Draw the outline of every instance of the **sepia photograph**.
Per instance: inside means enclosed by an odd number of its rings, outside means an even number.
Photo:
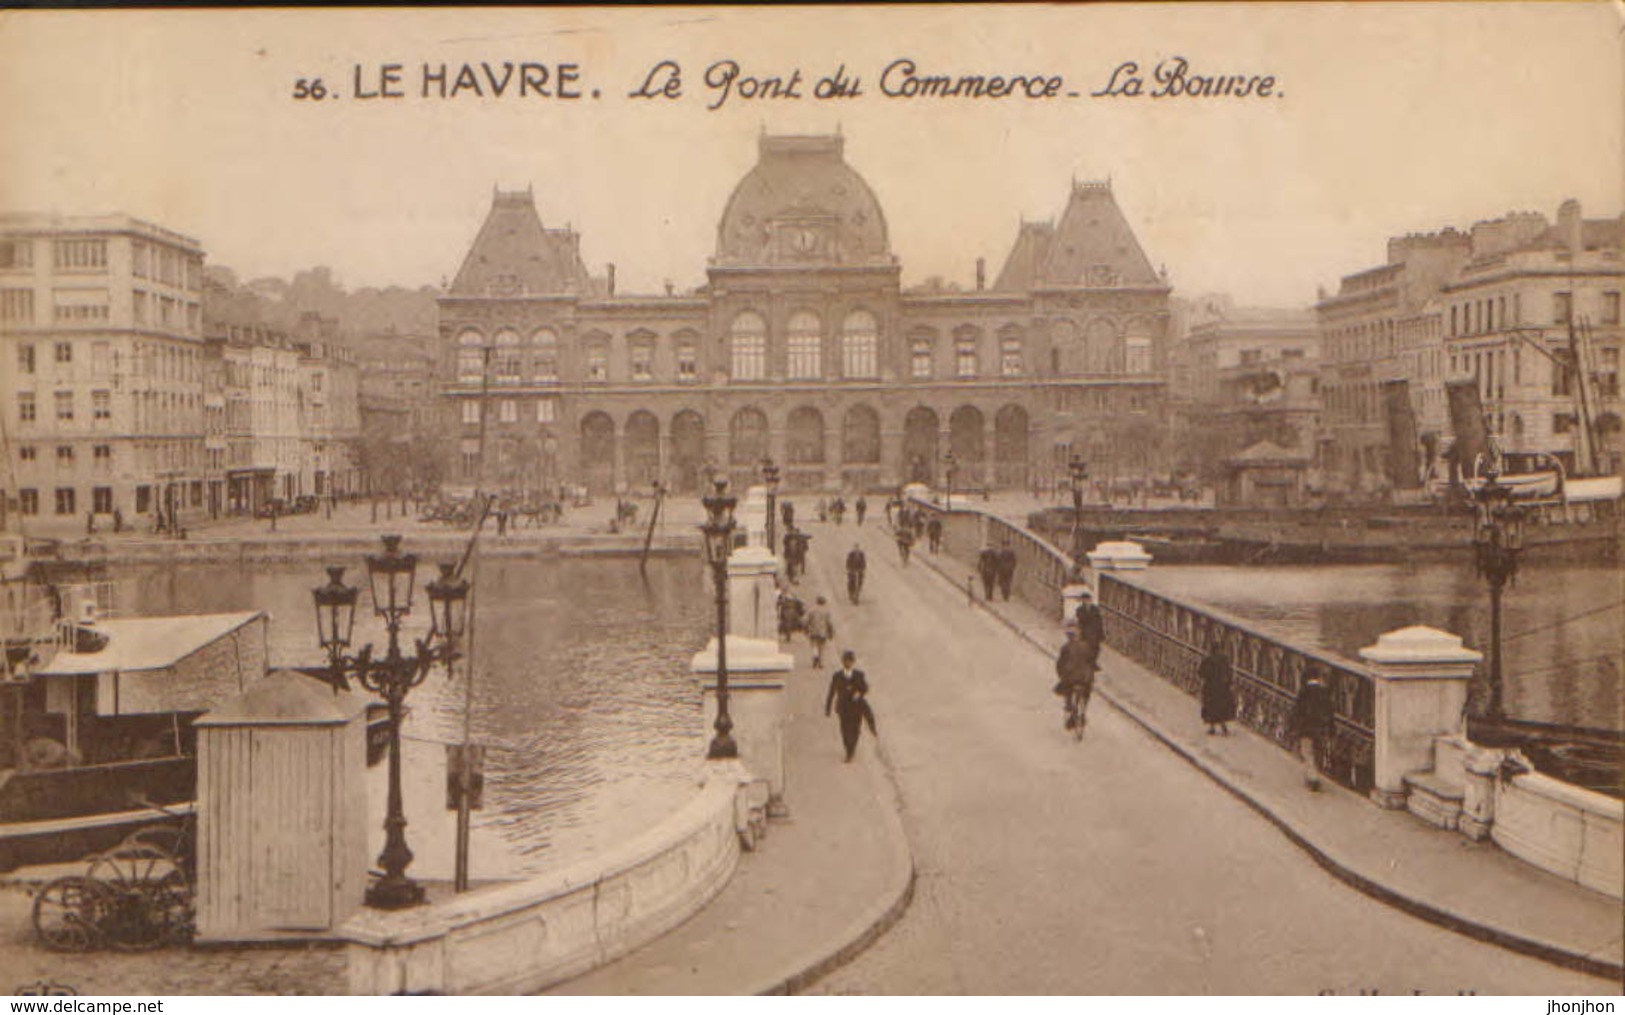
[[[1575,2],[11,9],[0,15],[0,990],[18,996],[116,995],[146,1006],[216,995],[1115,995],[1531,996],[1532,1011],[1608,1011],[1625,988],[1625,440],[1620,386],[1625,248],[1625,7]]]

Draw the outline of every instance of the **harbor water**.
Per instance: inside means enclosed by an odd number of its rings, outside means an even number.
[[[487,747],[485,804],[474,823],[500,835],[525,869],[542,869],[609,849],[658,823],[690,798],[705,749],[699,693],[688,664],[707,636],[711,614],[709,581],[699,560],[651,559],[645,579],[632,558],[525,560],[506,558],[481,561],[475,584],[472,735]],[[320,666],[325,661],[317,643],[310,589],[326,581],[322,569],[308,565],[215,566],[126,566],[114,568],[118,609],[131,615],[265,609],[272,615],[270,653],[272,666]],[[439,667],[409,696],[409,736],[448,742],[461,741],[465,667],[461,662],[450,680]],[[362,586],[354,639],[382,651],[387,639],[373,616],[359,559],[345,581]],[[427,602],[421,588],[435,570],[423,561],[410,633],[421,636],[427,624]]]
[[[1155,565],[1136,577],[1159,591],[1218,607],[1283,638],[1353,659],[1384,632],[1419,623],[1460,635],[1468,646],[1488,654],[1490,622],[1487,587],[1468,561],[1370,565],[1299,566]],[[1625,581],[1616,565],[1527,560],[1504,596],[1504,702],[1509,717],[1609,729],[1625,729]]]

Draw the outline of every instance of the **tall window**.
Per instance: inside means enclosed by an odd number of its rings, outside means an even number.
[[[588,337],[585,350],[586,362],[585,380],[592,382],[607,382],[609,378],[609,343],[607,337]]]
[[[697,344],[691,336],[679,336],[676,348],[676,361],[677,379],[681,382],[692,382],[697,380]]]
[[[37,489],[29,488],[19,489],[19,512],[25,516],[36,516],[39,512],[39,497]]]
[[[18,392],[17,397],[19,423],[29,423],[35,421],[37,416],[35,396],[32,392]]]
[[[977,377],[979,370],[977,347],[977,337],[972,331],[955,335],[955,354],[956,376],[963,378]]]
[[[32,266],[32,241],[28,239],[14,239],[12,240],[0,240],[0,270],[27,268]]]
[[[499,402],[499,418],[502,423],[515,423],[518,419],[518,414],[517,403],[511,399],[505,399]]]
[[[70,421],[74,419],[73,391],[58,391],[54,393],[56,416],[57,420]]]
[[[558,380],[558,334],[551,329],[543,327],[537,330],[531,337],[534,344],[533,377],[537,382],[550,382]]]
[[[842,338],[843,376],[847,378],[875,378],[879,375],[877,358],[878,328],[875,317],[868,312],[859,310],[849,314],[844,322]]]
[[[556,399],[550,398],[538,399],[536,406],[536,422],[543,424],[553,423],[556,419]]]
[[[654,376],[655,335],[641,331],[629,336],[628,342],[631,378],[635,381],[651,381]]]
[[[1125,340],[1125,369],[1128,374],[1149,374],[1152,370],[1152,344],[1150,338],[1131,336]]]
[[[930,379],[933,375],[933,344],[931,338],[927,336],[915,336],[910,343],[910,373],[912,378],[921,380]]]
[[[98,514],[110,514],[113,510],[113,493],[112,488],[104,486],[93,487],[93,511]]]
[[[762,380],[766,374],[766,326],[763,318],[752,312],[743,312],[734,319],[730,332],[730,378],[735,381]]]
[[[1000,340],[1000,372],[1002,376],[1008,377],[1021,376],[1025,371],[1022,338],[1014,333],[1005,333]]]
[[[1553,294],[1553,322],[1559,324],[1566,324],[1570,321],[1572,313],[1572,294],[1567,292],[1558,292]]]
[[[56,448],[56,460],[59,468],[71,468],[75,458],[75,451],[73,445],[58,445]]]
[[[74,488],[55,488],[55,495],[56,515],[76,515],[76,492]]]
[[[103,421],[111,419],[111,405],[110,392],[105,390],[92,391],[93,413],[93,419]]]
[[[458,336],[457,375],[459,383],[478,384],[483,381],[484,369],[483,338],[479,332],[472,330],[465,330]]]
[[[9,288],[0,290],[0,320],[30,323],[34,320],[34,290]]]
[[[820,377],[822,373],[821,322],[815,314],[805,311],[793,314],[788,323],[787,345],[788,349],[788,376],[793,379],[811,379]]]
[[[494,381],[499,384],[516,384],[522,381],[522,358],[520,350],[520,335],[511,329],[502,329],[496,333],[494,341],[495,346],[494,359]]]
[[[481,406],[479,402],[472,400],[466,400],[461,403],[461,418],[464,425],[476,425],[480,422],[481,414]]]
[[[21,374],[35,374],[36,367],[35,348],[32,343],[18,345],[18,369]]]
[[[54,345],[54,359],[57,364],[71,364],[73,360],[73,348],[71,342],[56,342]]]

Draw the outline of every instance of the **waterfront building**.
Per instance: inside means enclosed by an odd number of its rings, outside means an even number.
[[[1399,335],[1402,322],[1411,321],[1471,254],[1471,238],[1456,229],[1429,234],[1415,234],[1389,239],[1386,263],[1343,277],[1337,294],[1322,294],[1315,308],[1322,336],[1320,391],[1323,404],[1315,459],[1325,492],[1337,494],[1372,494],[1419,485],[1413,468],[1398,468],[1390,456],[1389,413],[1396,382],[1410,383],[1402,372]]]
[[[706,283],[694,291],[635,296],[617,292],[613,264],[601,278],[588,271],[574,230],[544,228],[532,192],[499,192],[456,277],[438,303],[445,431],[455,435],[447,471],[453,483],[518,485],[522,476],[553,476],[600,493],[647,488],[658,479],[686,492],[714,473],[750,482],[767,456],[780,463],[787,490],[870,490],[915,480],[941,487],[951,480],[960,488],[1023,487],[1062,475],[1073,451],[1090,456],[1100,474],[1152,470],[1163,439],[1169,281],[1148,260],[1107,183],[1073,183],[1058,222],[1020,224],[1013,247],[990,287],[979,261],[975,289],[903,289],[882,205],[867,181],[846,161],[842,136],[762,136],[757,163],[737,185],[721,214]],[[489,430],[481,456],[481,415]]]
[[[1625,218],[1584,220],[1578,200],[1564,201],[1553,225],[1537,213],[1521,213],[1473,226],[1473,257],[1442,287],[1440,310],[1449,375],[1476,380],[1483,409],[1503,449],[1520,467],[1534,467],[1541,455],[1556,456],[1569,472],[1618,474],[1625,452],[1621,437],[1620,393],[1621,293],[1625,272],[1622,250]]]
[[[1305,471],[1313,455],[1319,412],[1319,332],[1313,315],[1307,309],[1239,307],[1223,297],[1200,300],[1187,314],[1187,333],[1174,347],[1169,367],[1179,464],[1217,486],[1221,502],[1250,504],[1256,500],[1294,502],[1309,488]],[[1278,471],[1280,462],[1291,461],[1291,475],[1258,472],[1262,460]]]
[[[197,240],[127,215],[85,216],[9,213],[0,216],[0,341],[5,368],[0,371],[0,408],[4,422],[6,464],[4,510],[21,516],[23,526],[47,531],[86,528],[87,516],[110,528],[116,511],[128,525],[161,509],[183,521],[204,511],[204,416],[201,305],[203,251]]]

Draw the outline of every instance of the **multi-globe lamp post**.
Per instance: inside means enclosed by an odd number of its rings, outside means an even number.
[[[400,552],[400,535],[382,536],[383,552],[365,557],[374,612],[384,623],[389,638],[383,658],[375,660],[371,643],[350,654],[359,589],[343,582],[344,567],[327,567],[328,583],[313,590],[319,642],[328,655],[330,676],[335,687],[347,687],[351,675],[365,689],[381,696],[389,708],[389,776],[384,848],[377,859],[384,875],[367,888],[366,903],[376,908],[395,909],[423,903],[425,890],[405,873],[414,856],[406,843],[401,781],[401,729],[405,699],[438,662],[449,666],[456,657],[456,644],[465,626],[469,584],[455,576],[453,565],[442,565],[442,575],[426,587],[432,620],[428,637],[416,640],[412,654],[402,652],[400,632],[404,618],[411,613],[417,565],[416,555]]]
[[[1500,482],[1500,471],[1493,468],[1486,472],[1483,483],[1473,494],[1475,510],[1474,543],[1476,569],[1489,585],[1491,614],[1489,685],[1481,716],[1493,724],[1504,718],[1503,691],[1502,603],[1504,588],[1516,578],[1519,557],[1523,548],[1525,509],[1514,502],[1512,488]]]
[[[717,692],[718,712],[714,727],[714,736],[706,753],[709,760],[738,758],[738,747],[732,735],[733,724],[729,712],[727,656],[728,610],[728,561],[732,548],[736,499],[727,493],[727,479],[717,479],[714,494],[701,498],[708,519],[701,527],[707,559],[711,567],[715,588],[717,651]]]

